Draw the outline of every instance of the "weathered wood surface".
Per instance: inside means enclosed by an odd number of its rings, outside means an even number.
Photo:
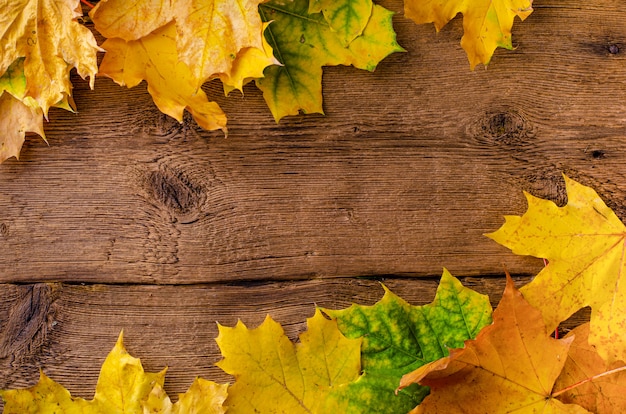
[[[378,281],[360,279],[334,278],[289,282],[272,282],[260,284],[152,286],[47,284],[21,285],[0,285],[0,320],[5,321],[0,336],[0,389],[23,387],[36,383],[39,376],[38,368],[43,367],[47,375],[64,385],[74,395],[92,399],[101,364],[123,328],[126,347],[130,353],[141,359],[146,371],[157,372],[167,365],[166,390],[172,396],[186,391],[196,375],[224,383],[233,379],[213,365],[221,358],[215,340],[218,334],[216,321],[226,326],[234,326],[239,318],[250,328],[259,325],[268,313],[283,325],[288,336],[293,340],[306,328],[305,318],[313,316],[315,305],[340,310],[354,302],[370,305],[382,297],[383,291]],[[419,305],[431,302],[438,284],[438,280],[389,278],[384,280],[386,286],[412,304]],[[504,279],[463,278],[463,284],[489,295],[495,307],[504,288]],[[588,317],[588,312],[580,312],[563,325],[565,329],[575,326]],[[518,285],[528,282],[530,278],[517,278]]]
[[[315,304],[342,307],[355,300],[376,301],[381,293],[375,282],[352,279],[359,276],[389,277],[388,285],[414,303],[430,302],[436,285],[432,278],[446,265],[454,275],[490,278],[473,280],[496,300],[502,287],[503,262],[516,276],[527,277],[542,268],[539,260],[516,257],[481,234],[498,229],[504,214],[520,214],[526,209],[522,189],[562,203],[565,199],[561,173],[595,187],[620,217],[626,217],[626,13],[622,0],[536,0],[534,14],[514,27],[515,51],[498,50],[489,68],[471,72],[458,44],[462,30],[459,18],[435,35],[432,25],[418,26],[403,17],[401,0],[382,1],[383,5],[398,12],[394,21],[399,41],[409,53],[390,55],[373,74],[344,67],[324,70],[325,115],[294,116],[275,124],[258,90],[248,86],[244,96],[220,97],[219,84],[208,84],[207,89],[229,115],[229,138],[200,130],[190,119],[181,125],[157,111],[143,86],[128,91],[100,77],[93,92],[83,80],[74,79],[78,114],[52,110],[46,129],[49,145],[33,137],[25,144],[20,161],[11,160],[0,166],[0,316],[0,388],[23,386],[35,383],[39,366],[78,395],[90,397],[100,364],[124,327],[129,349],[154,370],[170,364],[167,392],[183,392],[196,374],[221,379],[212,365],[217,359],[215,320],[230,325],[239,317],[254,326],[270,311],[294,337]]]

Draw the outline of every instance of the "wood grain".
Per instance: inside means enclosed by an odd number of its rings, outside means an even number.
[[[313,316],[315,305],[335,309],[342,309],[353,303],[371,305],[382,297],[383,291],[378,280],[336,278],[292,282],[238,283],[227,285],[188,285],[180,286],[48,284],[25,285],[0,285],[0,332],[0,389],[31,386],[37,382],[40,368],[49,376],[69,389],[72,395],[92,398],[101,364],[123,329],[126,347],[133,356],[140,357],[146,371],[158,372],[167,364],[166,390],[171,397],[184,392],[196,376],[222,382],[233,380],[213,364],[221,358],[215,340],[217,336],[217,322],[226,326],[234,326],[239,318],[250,328],[259,325],[268,313],[284,326],[286,334],[293,340],[306,329],[305,318]],[[433,301],[438,279],[387,278],[382,280],[387,287],[413,305],[421,305]],[[495,306],[502,295],[505,282],[500,278],[471,278],[461,278],[464,285],[488,295]],[[563,325],[565,329],[577,325],[588,318],[588,312],[582,312]],[[528,282],[528,278],[516,278],[518,285]],[[20,332],[19,327],[28,328]]]
[[[28,140],[20,161],[9,161],[0,167],[2,217],[0,239],[0,280],[6,282],[59,281],[113,283],[199,283],[238,280],[279,280],[391,274],[414,276],[436,275],[443,265],[460,274],[499,275],[504,261],[513,273],[533,274],[542,266],[538,261],[517,258],[481,235],[500,227],[503,214],[524,212],[522,190],[563,202],[562,172],[594,187],[624,216],[624,152],[626,77],[623,41],[626,37],[625,11],[618,1],[605,0],[592,5],[579,1],[540,4],[527,21],[515,24],[515,51],[498,50],[490,67],[471,72],[459,44],[462,22],[457,18],[436,35],[431,25],[417,26],[399,14],[394,18],[399,41],[409,52],[391,55],[372,73],[344,67],[328,68],[324,76],[326,118],[318,115],[292,117],[275,124],[255,87],[246,88],[244,96],[220,97],[219,84],[208,84],[207,91],[218,100],[230,117],[230,137],[202,131],[189,119],[181,125],[156,110],[143,86],[128,90],[100,78],[93,93],[77,78],[75,93],[79,114],[54,110],[46,127],[49,146],[38,139]],[[387,1],[383,4],[401,13],[401,1]]]

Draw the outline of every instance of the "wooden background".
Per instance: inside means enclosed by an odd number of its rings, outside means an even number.
[[[526,208],[522,190],[562,203],[566,200],[561,173],[594,187],[620,217],[626,217],[626,22],[623,0],[535,0],[535,11],[525,22],[514,25],[514,51],[498,50],[488,68],[471,71],[459,43],[463,26],[459,17],[437,34],[432,25],[418,26],[403,17],[401,0],[387,0],[380,3],[397,12],[394,21],[399,41],[409,52],[390,56],[372,73],[345,67],[326,68],[323,75],[325,115],[295,116],[275,124],[258,90],[248,86],[244,96],[221,97],[219,84],[207,84],[207,91],[229,115],[229,137],[200,130],[189,117],[182,125],[157,111],[143,85],[128,91],[101,77],[91,92],[86,82],[74,77],[78,114],[53,109],[46,127],[49,146],[36,136],[27,139],[19,161],[11,160],[0,166],[0,388],[28,387],[37,381],[39,367],[77,396],[91,399],[101,364],[123,328],[127,347],[151,372],[169,366],[165,390],[172,396],[185,391],[196,375],[222,382],[230,379],[213,365],[219,358],[216,322],[232,326],[240,317],[249,327],[259,324],[268,313],[285,325],[289,337],[296,338],[316,305],[341,308],[353,302],[372,304],[382,296],[380,281],[415,305],[431,302],[444,265],[468,286],[490,295],[495,305],[503,288],[504,265],[523,283],[543,266],[539,259],[517,257],[482,235],[499,228],[505,214],[522,214]],[[570,325],[587,316],[583,311]]]

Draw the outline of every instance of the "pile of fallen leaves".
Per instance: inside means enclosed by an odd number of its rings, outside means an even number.
[[[184,109],[189,111],[199,126],[205,129],[226,131],[227,117],[217,103],[210,101],[202,87],[208,81],[220,79],[226,94],[254,80],[276,120],[300,113],[322,113],[322,66],[349,65],[371,71],[389,54],[404,50],[397,42],[392,25],[392,12],[368,0],[184,0],[174,2],[158,0],[102,0],[88,13],[97,31],[107,40],[99,47],[92,32],[79,22],[83,16],[79,0],[0,0],[0,162],[18,156],[27,131],[45,138],[42,121],[51,107],[75,110],[71,95],[70,71],[74,68],[83,79],[89,77],[92,90],[96,74],[111,78],[118,84],[133,87],[145,81],[156,106],[168,115],[182,122]],[[464,34],[461,43],[467,52],[472,69],[479,62],[487,65],[496,47],[512,48],[511,31],[514,17],[526,18],[532,11],[532,0],[473,1],[449,0],[437,3],[418,0],[405,0],[405,15],[418,23],[434,22],[438,30],[458,13],[464,13]],[[98,69],[97,52],[106,52]]]
[[[626,289],[620,281],[625,267],[626,228],[592,189],[566,178],[568,204],[562,207],[527,194],[529,208],[523,216],[510,216],[499,230],[487,236],[521,254],[545,258],[549,264],[528,284],[518,291],[509,276],[503,296],[493,314],[488,298],[465,287],[445,269],[433,303],[414,307],[385,288],[385,296],[373,306],[354,305],[344,310],[316,309],[296,345],[289,340],[279,324],[268,316],[260,326],[249,330],[241,321],[234,327],[219,326],[217,342],[223,357],[217,365],[236,379],[232,385],[218,384],[198,378],[174,405],[163,390],[165,372],[145,373],[139,360],[126,353],[121,337],[103,364],[93,401],[71,397],[67,390],[42,374],[38,384],[27,390],[0,391],[5,403],[5,414],[32,412],[105,413],[283,413],[483,413],[617,413],[626,411]],[[560,340],[550,336],[558,324],[586,305],[592,307],[591,321],[578,327]]]

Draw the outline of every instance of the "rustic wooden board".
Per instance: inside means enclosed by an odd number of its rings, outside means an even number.
[[[49,145],[34,137],[26,142],[19,161],[12,160],[0,165],[0,353],[0,388],[33,385],[40,367],[78,396],[91,397],[100,365],[122,328],[126,330],[127,346],[152,372],[170,364],[166,389],[171,396],[184,391],[196,375],[227,381],[213,363],[220,357],[213,340],[217,333],[215,321],[232,325],[239,318],[255,326],[270,312],[294,339],[314,306],[343,307],[353,301],[372,303],[383,293],[375,281],[354,277],[385,277],[389,287],[415,304],[431,302],[443,265],[497,302],[503,288],[503,264],[523,282],[543,266],[537,259],[515,257],[482,235],[501,226],[503,214],[520,214],[526,209],[522,189],[563,204],[565,198],[562,173],[594,187],[621,218],[626,217],[626,15],[622,0],[535,0],[535,13],[514,28],[515,51],[498,50],[489,68],[471,72],[459,44],[462,26],[458,18],[436,35],[432,25],[417,26],[403,17],[401,0],[387,0],[380,3],[397,12],[394,22],[399,41],[409,52],[388,57],[373,74],[345,67],[324,69],[325,115],[295,116],[275,124],[258,90],[247,86],[244,96],[221,97],[217,82],[205,88],[229,114],[229,137],[200,130],[189,117],[181,125],[157,111],[143,85],[129,91],[99,77],[92,92],[84,81],[74,78],[78,114],[52,110],[46,129]],[[574,325],[588,316],[584,311],[565,326]]]
[[[259,325],[268,313],[283,325],[288,336],[293,340],[306,329],[305,318],[313,316],[315,305],[335,309],[346,308],[353,302],[370,305],[382,297],[383,291],[378,281],[361,279],[337,278],[292,282],[273,282],[256,284],[157,286],[40,284],[30,285],[0,285],[0,348],[0,389],[30,386],[37,382],[40,366],[50,376],[77,396],[92,398],[100,366],[123,328],[126,347],[131,354],[141,359],[147,371],[158,372],[167,364],[166,391],[172,396],[184,392],[196,376],[223,382],[233,380],[213,364],[220,359],[219,350],[214,340],[217,336],[217,323],[233,327],[239,318],[250,328]],[[388,278],[383,281],[387,287],[415,306],[433,301],[438,282],[434,279],[408,279]],[[501,296],[504,286],[504,279],[462,278],[463,284],[489,296],[495,305]],[[584,311],[563,325],[567,328],[576,325],[589,316]],[[529,278],[517,278],[517,284],[527,283]]]
[[[626,77],[623,40],[626,36],[623,5],[618,0],[603,0],[592,5],[579,1],[540,4],[528,21],[515,26],[516,51],[498,51],[491,66],[471,72],[460,46],[461,23],[458,19],[435,35],[432,25],[417,26],[398,14],[394,20],[399,40],[409,52],[390,56],[372,73],[343,67],[326,69],[324,78],[326,118],[318,115],[291,117],[276,125],[265,106],[259,91],[250,86],[243,97],[219,98],[219,84],[207,87],[230,115],[230,137],[200,131],[191,120],[180,125],[157,111],[142,86],[129,91],[100,78],[93,92],[77,79],[75,96],[80,112],[53,111],[46,127],[50,146],[37,139],[28,140],[20,161],[9,161],[0,167],[1,195],[0,280],[5,282],[80,281],[111,283],[187,283],[394,274],[421,276],[437,274],[442,265],[462,274],[501,274],[504,261],[514,273],[533,274],[541,264],[514,257],[481,234],[499,228],[503,214],[524,212],[523,189],[563,202],[562,172],[594,186],[623,214],[624,152]],[[401,12],[401,1],[384,1],[389,8]]]

